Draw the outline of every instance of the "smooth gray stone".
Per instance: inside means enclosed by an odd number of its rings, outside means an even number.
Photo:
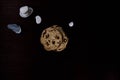
[[[21,32],[21,27],[19,25],[15,24],[9,24],[8,23],[7,28],[11,30],[17,34],[20,34]]]

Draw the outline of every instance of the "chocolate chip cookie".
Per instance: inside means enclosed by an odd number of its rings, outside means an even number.
[[[52,25],[54,26],[49,27],[44,30],[43,31],[40,38],[41,44],[43,45],[45,50],[50,51],[61,51],[65,49],[68,42],[68,39],[63,30],[62,27],[61,27],[57,25]]]

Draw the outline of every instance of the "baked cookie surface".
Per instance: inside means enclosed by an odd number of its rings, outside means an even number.
[[[50,51],[61,51],[65,49],[68,42],[68,38],[67,37],[62,29],[63,28],[57,25],[53,25],[53,26],[47,28],[43,30],[42,35],[41,33],[40,41],[42,45],[43,45],[45,50]]]

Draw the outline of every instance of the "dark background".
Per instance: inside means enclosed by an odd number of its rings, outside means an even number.
[[[102,31],[102,35],[98,32],[101,32],[101,29],[88,31],[88,2],[85,0],[76,1],[76,0],[65,1],[57,0],[56,1],[50,0],[1,0],[0,3],[0,57],[0,80],[30,80],[28,79],[37,80],[49,80],[47,79],[54,80],[90,80],[88,79],[97,80],[118,80],[117,64],[113,63],[113,58],[112,53],[111,55],[112,50],[107,38],[110,36],[107,36],[106,38],[105,34],[108,35],[104,32],[107,30]],[[66,49],[64,51],[60,52],[48,52],[44,50],[42,45],[40,44],[40,40],[39,40],[42,30],[54,24],[56,24],[62,26],[62,27],[69,39],[69,42]],[[33,8],[34,10],[33,14],[29,17],[24,19],[19,16],[19,7],[26,5],[27,5]],[[21,26],[22,30],[21,34],[16,34],[10,30],[7,29],[7,24],[13,24],[11,23],[15,23]],[[35,22],[35,16],[39,14],[42,18],[42,22],[39,26]],[[74,27],[70,28],[68,25],[69,21],[74,21]],[[89,45],[88,47],[88,43],[89,41]],[[88,55],[88,51],[89,49],[89,53]],[[90,25],[89,28],[91,28]]]

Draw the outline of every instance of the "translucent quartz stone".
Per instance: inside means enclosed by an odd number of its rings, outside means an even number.
[[[7,28],[11,30],[17,34],[20,34],[21,32],[21,27],[19,25],[15,24],[9,24],[8,23]]]
[[[20,6],[19,14],[22,18],[26,18],[30,16],[33,12],[33,9],[30,7],[26,6],[22,6],[21,8]]]
[[[36,22],[36,24],[40,24],[42,20],[40,16],[38,14],[35,18]]]
[[[74,26],[74,22],[72,20],[69,24],[69,27],[73,27]]]

